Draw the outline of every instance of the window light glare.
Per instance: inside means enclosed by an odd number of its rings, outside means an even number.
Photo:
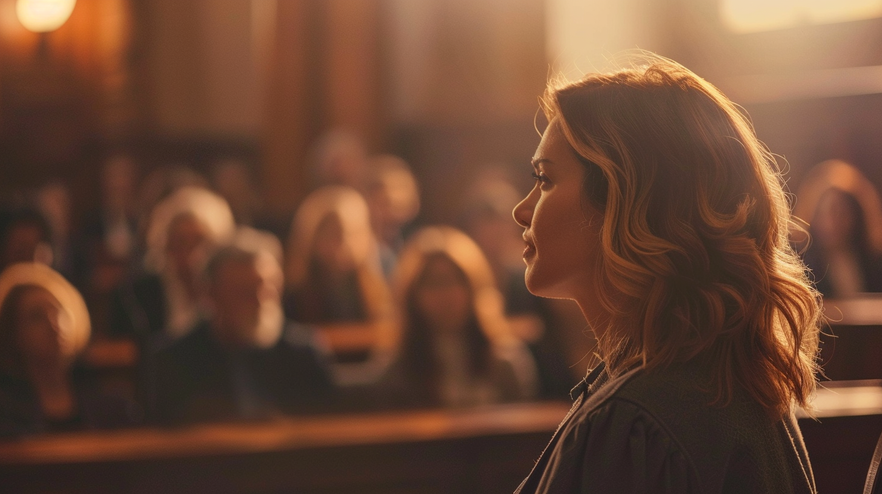
[[[882,0],[721,0],[719,5],[721,20],[730,31],[738,33],[758,32],[789,28],[805,24],[826,24],[874,18],[882,16]]]

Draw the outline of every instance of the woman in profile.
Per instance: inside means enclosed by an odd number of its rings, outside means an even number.
[[[772,156],[757,139],[748,120],[720,91],[676,62],[649,55],[638,65],[611,73],[588,75],[577,82],[547,88],[541,102],[549,122],[532,162],[536,182],[530,193],[514,210],[514,218],[524,229],[527,286],[535,295],[575,299],[596,336],[599,362],[574,391],[575,404],[518,493],[627,492],[778,493],[815,491],[812,471],[792,409],[805,405],[814,389],[820,315],[819,300],[787,238],[791,219],[780,176]]]
[[[382,385],[390,396],[388,401],[396,406],[461,408],[522,400],[533,397],[536,385],[535,365],[525,345],[513,337],[504,314],[504,304],[489,263],[476,243],[462,232],[450,227],[437,226],[423,228],[412,236],[402,251],[394,278],[399,311],[402,315],[401,342],[397,358],[383,379]]]

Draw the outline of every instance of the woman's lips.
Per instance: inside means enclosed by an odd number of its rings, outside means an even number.
[[[535,248],[530,244],[526,244],[526,245],[523,252],[522,257],[526,260],[531,257],[532,257],[535,252]]]

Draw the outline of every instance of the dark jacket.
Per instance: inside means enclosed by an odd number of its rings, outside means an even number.
[[[651,373],[637,369],[610,380],[601,364],[573,391],[578,394],[573,406],[532,471],[516,493],[810,493],[815,491],[813,475],[799,429],[792,415],[784,420],[771,420],[763,408],[743,395],[737,395],[727,406],[714,406],[706,372],[693,364]]]
[[[134,337],[140,340],[151,335],[161,334],[165,330],[166,322],[166,309],[165,289],[161,277],[154,274],[144,274],[134,279],[123,283],[112,295],[110,311],[110,333],[116,336]]]
[[[139,419],[139,412],[132,401],[121,395],[109,392],[101,388],[100,383],[92,371],[80,365],[75,365],[71,370],[71,383],[74,402],[73,415],[63,420],[53,420],[45,416],[35,389],[24,376],[0,371],[0,438],[35,434],[98,429],[114,429],[136,425]]]
[[[266,349],[247,349],[232,351],[223,348],[213,336],[208,322],[202,322],[185,336],[157,352],[149,394],[152,398],[148,407],[155,422],[171,424],[218,420],[261,418],[280,413],[309,412],[325,408],[332,394],[333,386],[324,354],[314,344],[310,329],[302,325],[288,324],[276,345]]]

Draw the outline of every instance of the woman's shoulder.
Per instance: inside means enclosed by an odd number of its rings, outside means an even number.
[[[654,372],[637,370],[612,379],[585,400],[573,417],[560,445],[565,449],[577,447],[586,454],[581,462],[585,467],[584,480],[602,491],[614,488],[637,489],[642,482],[652,490],[660,485],[679,486],[665,490],[672,492],[721,492],[732,487],[735,492],[793,492],[803,481],[798,459],[793,455],[794,446],[783,422],[770,419],[763,408],[747,399],[737,399],[724,406],[712,404],[714,396],[703,375],[685,367]]]
[[[586,407],[580,407],[560,430],[557,442],[550,453],[534,492],[656,492],[685,493],[702,492],[698,470],[676,440],[663,425],[644,409],[633,403],[611,396],[586,413]]]
[[[687,442],[693,434],[700,439],[709,435],[729,435],[732,442],[753,439],[743,435],[758,436],[775,428],[780,421],[771,418],[767,411],[757,402],[738,390],[734,391],[732,399],[724,404],[717,399],[716,388],[709,372],[697,365],[683,365],[650,372],[642,370],[635,371],[629,376],[622,376],[623,381],[609,396],[610,400],[630,403],[637,409],[651,417],[677,437]],[[606,385],[616,385],[616,378]]]

